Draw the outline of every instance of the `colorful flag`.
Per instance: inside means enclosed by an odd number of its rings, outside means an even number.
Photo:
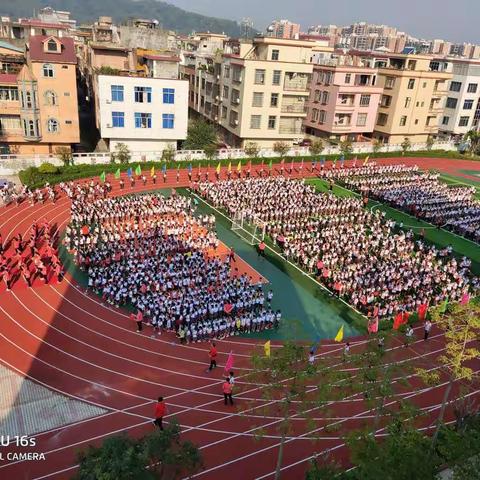
[[[121,175],[121,173],[120,168],[118,168],[115,173],[115,179],[120,179]]]
[[[325,164],[325,157],[322,157],[320,161],[322,168]]]
[[[271,343],[269,339],[264,345],[264,351],[266,356],[269,357],[270,357],[271,351]]]
[[[320,342],[320,337],[317,337],[312,345],[312,346],[310,350],[312,352],[315,354],[317,352]]]
[[[232,351],[230,351],[227,361],[224,368],[224,371],[227,373],[232,369],[234,364],[234,360]]]
[[[135,168],[135,173],[138,177],[139,176],[142,174],[142,170],[140,165],[137,165],[136,170]]]
[[[345,159],[345,156],[342,154],[341,158],[340,156],[341,167],[343,168]]]
[[[342,342],[344,335],[344,326],[342,325],[339,330],[337,334],[334,339],[336,343],[337,342]]]
[[[216,172],[219,176],[220,175],[221,165],[221,163],[219,162],[216,168]]]
[[[166,173],[167,169],[167,165],[165,162],[162,166],[162,169],[163,173]]]
[[[242,167],[241,160],[240,162],[239,160],[237,167],[237,172],[239,172],[240,174]]]
[[[418,318],[420,321],[424,321],[425,319],[428,308],[428,304],[424,303],[418,306],[417,312]]]
[[[394,330],[398,330],[399,329],[403,322],[403,312],[398,312],[395,317],[394,319],[393,328]]]
[[[270,171],[273,167],[273,163],[272,160],[270,160],[269,165],[269,166]]]
[[[355,169],[357,162],[357,157],[356,155],[353,161],[353,166]]]
[[[447,308],[448,304],[448,296],[442,303],[439,308],[439,312],[442,313],[446,313]]]
[[[153,165],[150,172],[150,176],[153,177],[155,174],[155,168]]]
[[[369,157],[368,155],[364,160],[363,165],[364,166],[368,163]]]
[[[231,160],[228,165],[228,171],[230,174],[232,166],[231,164]]]
[[[367,328],[369,333],[377,333],[378,331],[379,321],[377,316],[374,320],[368,322],[368,324]]]
[[[132,168],[130,168],[132,167],[128,168],[127,172],[127,176],[130,177],[132,177],[133,171],[132,173]]]
[[[332,162],[333,164],[333,166],[335,166],[337,161],[337,158],[333,158]]]
[[[104,183],[106,179],[106,176],[105,171],[103,171],[99,178],[100,178],[100,181]]]
[[[192,164],[190,163],[188,167],[188,171],[191,172],[192,172]]]
[[[460,304],[465,305],[469,303],[470,297],[470,296],[468,292],[464,292],[466,293],[463,293],[460,303]]]

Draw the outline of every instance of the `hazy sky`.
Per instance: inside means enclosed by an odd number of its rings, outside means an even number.
[[[480,0],[335,0],[164,0],[170,3],[195,12],[237,20],[246,17],[253,18],[256,29],[261,30],[274,19],[287,18],[292,21],[300,23],[304,31],[312,24],[331,24],[342,25],[358,21],[387,24],[398,28],[414,36],[434,39],[441,38],[452,41],[480,43]]]

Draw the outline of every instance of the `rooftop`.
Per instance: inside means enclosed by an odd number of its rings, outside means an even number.
[[[0,73],[0,84],[17,84],[17,75],[15,74],[10,74]]]
[[[30,59],[35,62],[64,63],[77,64],[77,58],[75,52],[74,42],[73,38],[67,37],[58,38],[51,36],[45,36],[31,36],[28,44],[28,48],[30,55]],[[44,43],[48,40],[54,38],[61,46],[61,52],[49,52],[44,51]]]

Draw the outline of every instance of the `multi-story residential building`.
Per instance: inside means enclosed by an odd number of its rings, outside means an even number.
[[[440,120],[443,115],[443,100],[447,92],[447,83],[451,78],[450,68],[448,62],[433,61],[433,57],[425,55],[400,55],[387,56],[375,59],[375,64],[378,68],[378,77],[377,84],[384,90],[379,107],[374,136],[384,142],[399,144],[407,137],[412,142],[425,142],[429,136],[434,136],[438,134]]]
[[[459,59],[449,59],[452,65],[452,72],[453,76],[448,85],[448,92],[444,100],[444,112],[440,124],[440,133],[450,136],[462,136],[472,129],[480,130],[480,61]]]
[[[162,151],[170,146],[177,149],[177,141],[185,139],[187,134],[188,114],[188,82],[183,80],[168,78],[156,78],[137,76],[103,75],[95,75],[96,109],[97,126],[100,131],[101,137],[109,143],[110,151],[114,151],[117,143],[125,143],[131,151]]]
[[[195,58],[195,75],[193,80],[193,61],[184,76],[188,74],[193,85],[191,106],[197,112],[219,125],[226,144],[240,147],[250,140],[264,147],[270,147],[277,141],[292,142],[303,135],[302,126],[306,113],[306,104],[309,94],[309,83],[313,67],[310,61],[315,42],[258,37],[251,41],[226,42],[223,52],[210,57],[202,56]]]
[[[30,19],[22,18],[17,20],[13,20],[9,17],[2,16],[0,19],[0,38],[18,46],[22,46],[33,36],[54,36],[58,38],[69,36],[70,26],[63,23],[54,23],[45,21],[38,19]]]
[[[21,70],[0,75],[0,147],[4,152],[15,153],[55,153],[60,146],[69,148],[80,141],[76,79],[76,59],[73,39],[67,37],[59,38],[52,36],[30,36]]]
[[[374,130],[378,107],[383,89],[376,85],[378,70],[363,65],[358,57],[345,57],[341,56],[330,60],[320,60],[314,67],[310,97],[308,103],[308,114],[305,120],[305,132],[310,135],[321,136],[342,140],[347,138],[353,141],[358,141],[365,136],[371,136]]]
[[[289,39],[295,39],[299,37],[300,31],[300,24],[293,23],[288,20],[276,20],[271,23],[267,29],[267,36],[278,38]]]

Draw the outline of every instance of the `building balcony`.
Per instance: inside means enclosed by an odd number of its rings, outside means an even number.
[[[307,110],[307,106],[305,104],[301,104],[297,105],[293,104],[295,105],[282,105],[281,108],[281,113],[285,113],[290,114],[288,113],[295,114],[306,114]]]
[[[342,131],[340,132],[350,131],[352,127],[353,124],[349,122],[350,123],[337,123],[334,122],[333,126],[332,124],[332,130],[335,131]]]
[[[301,127],[287,126],[280,126],[279,131],[280,134],[284,134],[301,135],[302,133],[302,129]]]
[[[293,80],[285,80],[284,85],[284,90],[287,91],[291,91],[302,92],[304,91],[309,94],[308,87],[308,81],[306,80],[297,81]]]
[[[0,140],[6,142],[22,141],[24,138],[24,133],[22,129],[1,129],[0,127]]]
[[[437,133],[439,129],[439,126],[437,125],[426,125],[425,127],[425,131],[428,133]]]

